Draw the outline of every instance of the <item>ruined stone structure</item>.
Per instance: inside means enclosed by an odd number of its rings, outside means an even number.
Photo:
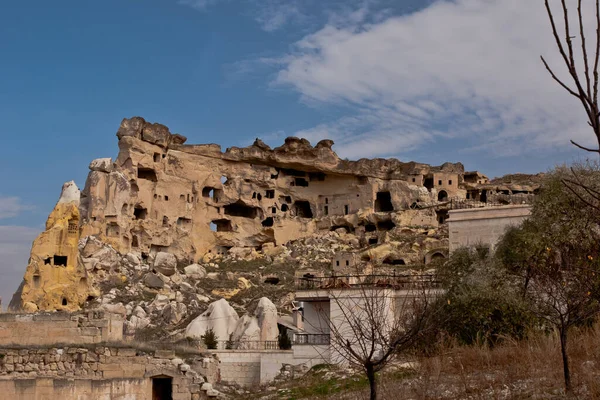
[[[436,167],[414,162],[401,162],[395,159],[365,159],[350,161],[340,159],[332,149],[333,141],[322,140],[313,147],[307,140],[293,137],[287,138],[282,146],[272,149],[260,140],[245,148],[232,147],[223,152],[217,144],[188,145],[184,136],[170,133],[167,127],[135,117],[123,120],[117,133],[119,153],[115,160],[105,158],[92,161],[85,187],[80,194],[72,182],[67,185],[55,209],[49,217],[46,231],[35,240],[23,283],[10,306],[15,309],[35,310],[76,310],[87,300],[98,296],[96,277],[114,270],[117,262],[98,253],[100,248],[88,239],[84,249],[77,249],[78,241],[91,236],[123,255],[153,265],[153,271],[167,278],[176,274],[176,269],[197,262],[206,262],[223,255],[259,251],[275,255],[281,245],[317,234],[341,229],[356,236],[360,247],[369,251],[365,259],[383,262],[410,264],[429,260],[439,247],[447,247],[442,236],[428,237],[428,229],[434,229],[444,222],[454,200],[484,202],[500,189],[490,184],[485,176],[477,172],[465,173],[463,165],[448,163]],[[402,227],[425,227],[417,244],[390,245],[390,233],[395,230],[402,233]],[[145,277],[146,285],[162,287],[157,277]],[[529,196],[536,188],[521,189]],[[233,296],[236,289],[229,289],[228,296]]]

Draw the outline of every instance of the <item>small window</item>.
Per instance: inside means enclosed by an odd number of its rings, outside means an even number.
[[[328,214],[328,206],[324,206],[324,215],[327,216]]]
[[[349,260],[345,260],[347,261],[345,262],[346,266],[349,266]]]
[[[55,254],[54,259],[54,265],[57,266],[67,266],[68,257],[66,256],[56,256]]]
[[[62,304],[63,306],[67,306],[68,304],[67,299],[65,298],[62,299]]]
[[[276,207],[272,207],[272,214],[275,214],[277,211]]]
[[[339,266],[340,264],[339,260],[336,260],[336,266]]]
[[[328,198],[325,198],[325,204],[328,204]]]
[[[438,185],[442,185],[442,180],[438,180]]]
[[[34,275],[33,278],[33,284],[34,288],[39,288],[40,286],[40,276],[38,275]]]
[[[415,183],[416,182],[416,178],[412,178],[412,182]]]
[[[347,215],[349,214],[349,207],[348,205],[344,205],[344,214]]]
[[[154,153],[154,154],[153,158],[154,162],[159,162],[161,158],[160,154],[158,153]]]
[[[452,185],[452,180],[449,180],[448,183],[450,185]]]
[[[267,190],[265,194],[266,198],[273,199],[275,196],[275,191],[273,190]]]
[[[169,199],[167,195],[165,195],[164,198],[165,201],[168,201]]]
[[[44,262],[45,265],[51,265],[51,258],[49,257],[45,259]]]
[[[281,211],[284,212],[288,211],[289,209],[288,205],[287,204],[283,204],[281,207]]]

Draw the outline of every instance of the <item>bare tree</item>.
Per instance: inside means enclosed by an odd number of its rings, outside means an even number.
[[[572,30],[567,0],[560,0],[562,17],[564,26],[559,29],[550,4],[550,0],[544,0],[555,40],[560,54],[568,70],[571,82],[570,84],[559,77],[541,55],[541,60],[553,79],[569,93],[580,101],[587,115],[588,123],[593,130],[598,143],[598,148],[591,148],[582,146],[571,139],[571,143],[581,149],[591,152],[600,153],[600,114],[598,102],[599,67],[600,53],[600,0],[595,0],[596,20],[596,34],[594,50],[592,57],[588,57],[588,45],[586,41],[584,20],[582,6],[582,0],[577,0],[577,27]],[[581,47],[581,60],[577,60],[576,54]],[[579,45],[574,44],[579,35]]]
[[[367,275],[356,278],[359,282],[350,286],[344,278],[338,278],[328,289],[330,301],[329,310],[322,310],[321,319],[326,323],[330,336],[331,361],[335,364],[349,364],[363,370],[370,384],[370,400],[377,399],[377,374],[397,355],[402,353],[413,347],[416,342],[431,326],[430,321],[433,314],[430,309],[437,292],[432,287],[432,279],[411,279],[406,277],[400,278],[396,276]]]

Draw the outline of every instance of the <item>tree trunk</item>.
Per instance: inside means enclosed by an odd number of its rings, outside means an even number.
[[[368,364],[364,367],[366,367],[366,371],[367,377],[369,381],[370,387],[370,400],[376,400],[377,398],[377,392],[376,381],[375,372],[373,366],[374,365]]]
[[[568,395],[572,390],[570,373],[568,356],[567,351],[567,327],[560,327],[560,339],[562,356],[565,387],[565,390]]]

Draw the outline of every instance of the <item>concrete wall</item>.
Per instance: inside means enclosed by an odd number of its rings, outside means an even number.
[[[309,302],[304,302],[304,314],[303,312],[304,328],[306,333],[321,334],[325,334],[329,333],[330,306],[329,301],[311,301]]]
[[[515,205],[517,206],[485,207],[472,209],[456,210],[449,211],[448,225],[449,229],[450,252],[465,246],[472,246],[480,243],[489,246],[493,250],[498,241],[508,227],[518,225],[531,214],[531,206],[527,205]]]
[[[5,346],[12,345],[26,346],[30,345],[41,346],[58,344],[92,344],[113,341],[119,341],[123,339],[123,321],[122,316],[100,312],[92,312],[84,314],[52,313],[28,314],[0,314],[0,344]]]
[[[119,379],[94,381],[81,379],[75,380],[42,378],[12,380],[0,379],[0,391],[2,399],[23,400],[51,400],[55,399],[68,400],[123,400],[152,399],[152,387],[151,380],[139,379]]]

